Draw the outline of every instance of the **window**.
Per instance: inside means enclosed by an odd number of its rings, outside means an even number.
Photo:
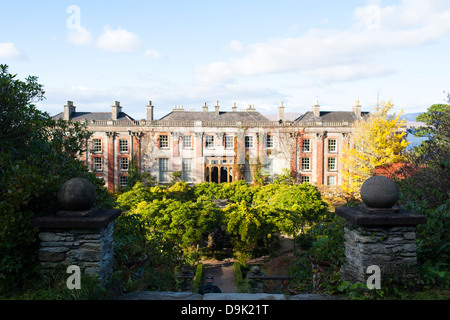
[[[328,152],[336,152],[337,150],[337,143],[336,139],[329,139],[328,142]]]
[[[119,152],[122,153],[128,153],[129,151],[129,149],[128,140],[124,139],[120,139],[119,142]]]
[[[336,176],[328,176],[327,179],[327,185],[331,186],[336,185]]]
[[[311,152],[311,148],[310,139],[306,139],[304,140],[303,141],[302,148],[302,152]]]
[[[96,171],[102,171],[103,167],[102,169],[102,158],[100,157],[94,157],[93,160],[93,170]]]
[[[310,177],[308,176],[301,176],[301,183],[309,183],[310,181]]]
[[[159,161],[159,181],[162,182],[167,182],[169,181],[168,170],[168,159],[166,158],[160,158]]]
[[[169,148],[169,139],[168,135],[160,135],[159,138],[159,147],[162,148]]]
[[[120,187],[127,187],[128,185],[128,177],[126,176],[119,176],[119,183]]]
[[[182,179],[187,182],[192,182],[193,180],[193,174],[192,159],[190,158],[183,158],[182,161]]]
[[[192,136],[188,135],[184,136],[183,137],[183,147],[184,149],[188,149],[192,148]]]
[[[93,139],[92,150],[94,153],[98,153],[102,152],[102,143],[101,139]]]
[[[273,136],[271,134],[267,134],[266,139],[266,148],[271,149],[275,146],[274,145]]]
[[[262,172],[263,175],[267,176],[267,182],[273,182],[273,159],[266,159],[265,165],[264,166]]]
[[[233,149],[234,147],[234,137],[230,135],[226,135],[225,138],[225,148],[228,149]]]
[[[129,159],[127,158],[122,157],[120,158],[119,159],[119,170],[122,171],[128,171],[129,165]]]
[[[245,148],[250,149],[248,148],[253,148],[253,136],[245,136]]]
[[[205,147],[208,148],[214,148],[214,136],[212,135],[207,135],[205,139],[206,139],[205,142]]]
[[[336,169],[336,158],[328,158],[328,171],[335,171]]]
[[[310,158],[302,158],[302,168],[300,168],[304,171],[309,171],[310,169]]]

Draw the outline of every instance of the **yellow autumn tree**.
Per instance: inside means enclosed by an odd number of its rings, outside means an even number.
[[[399,119],[402,113],[390,115],[388,114],[393,107],[391,101],[375,107],[375,112],[355,122],[348,144],[344,144],[343,151],[343,157],[340,159],[344,169],[342,173],[344,180],[342,187],[350,196],[356,199],[360,199],[360,189],[363,182],[374,174],[377,167],[383,166],[404,161],[404,157],[402,151],[410,144],[404,139],[406,132],[402,127],[406,121]]]

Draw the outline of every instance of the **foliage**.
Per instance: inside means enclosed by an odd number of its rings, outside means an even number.
[[[114,275],[123,291],[127,291],[150,290],[159,288],[163,290],[172,290],[176,282],[174,270],[179,266],[184,265],[185,261],[180,247],[163,237],[160,232],[150,232],[146,226],[144,221],[137,215],[128,213],[123,213],[115,222],[114,240],[115,244],[115,252],[114,261],[115,273]],[[148,258],[140,264],[136,262],[146,256]]]
[[[412,210],[427,217],[427,224],[418,225],[416,230],[418,262],[420,271],[426,285],[435,286],[448,289],[450,276],[450,271],[448,261],[450,261],[450,202],[449,198],[450,192],[450,165],[449,161],[450,155],[450,104],[436,104],[429,107],[427,112],[420,115],[416,120],[423,121],[427,124],[413,132],[418,136],[425,136],[429,139],[424,141],[417,147],[407,154],[409,165],[402,168],[396,172],[398,178],[397,183],[400,193],[400,205],[406,209]]]
[[[318,221],[327,211],[327,204],[323,201],[317,188],[308,183],[290,185],[285,183],[268,185],[258,191],[255,197],[254,205],[265,209],[274,218],[279,231],[289,235],[297,235],[305,230],[306,227]]]
[[[356,199],[360,198],[359,192],[362,184],[366,179],[374,175],[375,168],[385,165],[404,161],[404,157],[401,152],[407,147],[408,143],[404,138],[407,133],[400,128],[404,125],[404,120],[399,121],[400,115],[387,115],[394,105],[390,102],[382,104],[381,109],[378,105],[373,113],[367,118],[363,118],[354,124],[349,146],[344,144],[343,151],[344,156],[340,159],[346,169],[342,171],[344,180],[343,189]]]
[[[198,263],[195,270],[195,274],[193,282],[193,292],[197,292],[199,287],[202,285],[203,269],[204,266],[203,263]]]
[[[111,294],[108,290],[99,284],[98,279],[94,276],[83,274],[80,280],[80,289],[72,290],[67,288],[67,275],[65,270],[58,270],[51,273],[39,274],[39,281],[30,281],[26,283],[20,291],[10,292],[4,296],[0,295],[0,300],[74,300],[102,300],[110,298]]]
[[[0,219],[0,290],[6,290],[14,285],[18,286],[36,271],[36,231],[29,226],[29,221],[38,216],[56,211],[58,207],[56,194],[60,186],[67,180],[74,177],[88,178],[96,187],[97,195],[96,205],[100,207],[111,206],[112,201],[103,185],[103,181],[96,178],[77,157],[84,152],[85,141],[91,135],[82,124],[53,120],[48,114],[37,109],[34,102],[44,99],[43,86],[38,83],[36,77],[29,77],[24,81],[17,80],[15,75],[9,74],[7,65],[0,65],[0,142],[0,210],[1,214]]]
[[[240,265],[237,261],[233,263],[233,269],[235,274],[236,280],[237,285],[239,286],[243,284],[243,278],[241,269]]]
[[[426,113],[421,114],[418,119],[425,121],[426,125],[415,130],[414,134],[418,136],[425,136],[428,138],[406,155],[410,165],[401,168],[396,174],[401,178],[398,183],[402,192],[402,202],[420,205],[426,201],[426,205],[434,209],[442,204],[450,197],[450,105],[444,105],[440,104],[431,106]]]
[[[117,200],[121,208],[138,216],[148,230],[161,232],[165,238],[179,245],[187,252],[189,247],[204,248],[208,236],[219,230],[225,230],[231,237],[235,250],[249,253],[260,248],[268,250],[274,245],[273,236],[276,232],[285,232],[292,234],[307,225],[315,223],[326,211],[326,203],[321,200],[320,194],[314,186],[308,184],[300,185],[291,185],[287,183],[268,184],[263,186],[257,187],[247,185],[244,181],[240,180],[235,182],[219,184],[213,183],[201,183],[191,187],[184,182],[178,182],[171,186],[161,186],[147,187],[138,182],[131,190],[120,195]],[[214,201],[219,199],[227,199],[228,203],[225,208],[218,208]]]

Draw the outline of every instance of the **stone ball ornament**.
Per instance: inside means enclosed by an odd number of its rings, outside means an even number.
[[[399,191],[397,186],[393,180],[385,176],[373,176],[366,180],[363,184],[360,191],[361,196],[362,200],[367,207],[372,208],[392,208],[399,198]]]
[[[72,178],[64,183],[60,188],[57,194],[58,201],[63,211],[85,211],[90,210],[93,206],[95,202],[97,195],[95,187],[89,180],[82,178]]]

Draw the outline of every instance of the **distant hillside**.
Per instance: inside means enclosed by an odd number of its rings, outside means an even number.
[[[417,128],[421,126],[425,125],[425,123],[416,121],[417,116],[421,114],[421,112],[417,113],[404,114],[399,118],[405,119],[407,128],[410,129]],[[416,137],[411,133],[408,132],[406,138],[410,143],[407,148],[409,150],[419,145],[422,141],[426,140],[426,138],[422,138]]]
[[[415,122],[418,115],[419,115],[423,112],[419,112],[417,113],[411,113],[402,115],[400,118],[405,119],[407,121],[411,121]]]

